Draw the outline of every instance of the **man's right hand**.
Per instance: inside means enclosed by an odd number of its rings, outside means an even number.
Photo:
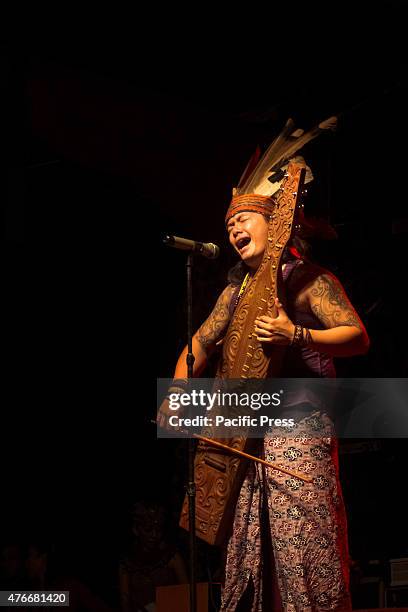
[[[157,413],[156,421],[158,426],[169,431],[174,429],[169,424],[168,420],[170,416],[175,414],[175,412],[169,408],[169,399],[165,398],[162,403]]]
[[[177,411],[171,410],[169,405],[170,403],[168,398],[165,398],[162,403],[158,411],[156,419],[158,426],[170,432],[179,432],[187,434],[189,432],[183,428],[176,425],[169,425],[169,418],[172,416],[182,416],[183,410],[179,407]]]

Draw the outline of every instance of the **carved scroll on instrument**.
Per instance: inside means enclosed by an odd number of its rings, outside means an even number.
[[[285,180],[279,192],[275,197],[276,203],[269,225],[267,243],[262,263],[249,282],[232,318],[223,343],[223,350],[215,381],[226,379],[261,379],[279,376],[282,359],[285,348],[276,345],[265,349],[254,334],[254,320],[262,314],[277,315],[274,301],[280,287],[282,253],[294,230],[296,209],[299,205],[305,172],[301,165],[291,162],[288,167]],[[196,535],[211,544],[221,544],[226,537],[231,526],[236,501],[249,461],[199,442],[195,460],[196,504]],[[255,445],[260,441],[247,437],[243,431],[242,435],[219,441],[238,450],[253,454]],[[180,526],[189,529],[188,501],[186,496],[181,514]],[[202,433],[206,438],[216,438],[215,431],[205,427]]]

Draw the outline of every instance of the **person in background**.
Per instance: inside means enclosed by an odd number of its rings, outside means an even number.
[[[121,612],[155,612],[156,587],[163,586],[188,583],[188,579],[184,561],[169,537],[166,527],[165,508],[154,502],[140,501],[134,504],[132,515],[132,533],[128,548],[119,565],[119,583],[121,603]]]

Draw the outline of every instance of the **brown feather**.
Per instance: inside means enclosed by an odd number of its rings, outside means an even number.
[[[259,146],[257,146],[255,152],[251,157],[238,183],[236,191],[239,192],[240,188],[250,176],[257,165],[261,155],[261,150]]]

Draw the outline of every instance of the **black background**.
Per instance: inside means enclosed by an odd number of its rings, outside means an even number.
[[[257,143],[265,147],[290,115],[304,129],[333,114],[340,114],[338,133],[311,144],[304,153],[316,177],[305,210],[328,219],[338,232],[338,241],[313,244],[313,256],[338,275],[367,326],[373,344],[367,356],[338,362],[339,373],[346,376],[400,377],[407,374],[403,295],[407,223],[405,183],[407,87],[403,3],[379,2],[377,6],[335,3],[330,8],[300,4],[243,7],[222,19],[216,9],[182,13],[162,8],[152,15],[50,15],[5,33],[2,57],[2,206],[3,403],[3,533],[44,531],[66,551],[76,571],[114,602],[117,558],[126,529],[129,505],[137,498],[157,496],[177,515],[183,476],[182,450],[155,438],[155,428],[148,423],[155,413],[155,377],[171,375],[177,354],[185,342],[184,255],[161,245],[164,233],[219,243],[222,253],[218,261],[196,260],[194,281],[195,327],[207,316],[234,260],[226,241],[223,220],[230,194]],[[350,517],[351,553],[357,558],[405,556],[408,552],[400,504],[406,441],[386,441],[358,453],[343,453],[343,484]]]

